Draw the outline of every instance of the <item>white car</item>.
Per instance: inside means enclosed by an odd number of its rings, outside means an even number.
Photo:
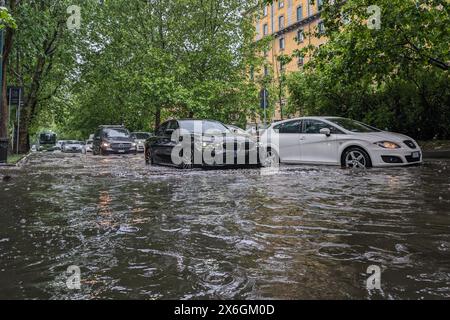
[[[261,141],[267,149],[265,165],[269,165],[276,161],[286,163],[340,165],[344,167],[355,168],[402,166],[422,163],[422,152],[416,141],[405,135],[383,131],[357,121],[345,118],[335,117],[304,117],[284,121],[273,124],[262,134]]]
[[[78,141],[65,141],[63,145],[62,146],[62,152],[65,153],[81,153],[83,149],[84,145],[84,142]]]
[[[89,140],[88,139],[85,143],[85,144],[82,149],[82,153],[85,154],[94,152],[93,151],[93,139]]]
[[[134,132],[130,134],[132,138],[136,144],[137,153],[138,152],[144,152],[145,148],[145,144],[146,140],[150,138],[152,135],[151,133],[143,132]]]

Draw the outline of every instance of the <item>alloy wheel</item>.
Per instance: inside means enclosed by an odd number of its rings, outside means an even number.
[[[345,163],[347,168],[358,168],[365,169],[367,166],[367,161],[366,157],[362,152],[357,150],[353,150],[346,154]]]

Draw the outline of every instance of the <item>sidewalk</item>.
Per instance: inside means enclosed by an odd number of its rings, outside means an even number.
[[[423,151],[423,157],[426,159],[450,159],[450,140],[431,140],[433,141],[428,141],[418,142],[421,147]]]

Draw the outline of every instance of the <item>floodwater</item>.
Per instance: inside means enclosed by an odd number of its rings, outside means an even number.
[[[450,299],[450,162],[434,160],[420,167],[355,171],[331,167],[309,166],[282,166],[280,172],[274,175],[261,175],[259,169],[235,170],[181,170],[165,167],[145,167],[142,155],[99,157],[51,153],[33,155],[22,170],[0,169],[0,175],[11,175],[10,181],[0,181],[0,298],[7,299],[328,299]],[[66,284],[68,267],[75,265],[81,269],[81,290],[70,290]],[[367,268],[372,265],[381,267],[380,290],[367,288]]]

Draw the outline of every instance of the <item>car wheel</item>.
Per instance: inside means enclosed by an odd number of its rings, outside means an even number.
[[[182,162],[179,167],[182,169],[192,169],[194,165],[194,154],[192,151],[191,154],[184,154],[183,152],[182,161]]]
[[[342,163],[343,167],[348,168],[363,169],[372,167],[371,159],[370,158],[366,151],[360,148],[354,147],[345,151],[342,157]]]
[[[279,166],[280,161],[279,156],[277,152],[271,148],[268,148],[265,153],[265,155],[264,159],[262,159],[261,165],[262,167],[271,168],[269,167]]]
[[[152,164],[153,166],[153,159],[151,155],[151,152],[149,148],[145,148],[145,164],[148,165]]]

